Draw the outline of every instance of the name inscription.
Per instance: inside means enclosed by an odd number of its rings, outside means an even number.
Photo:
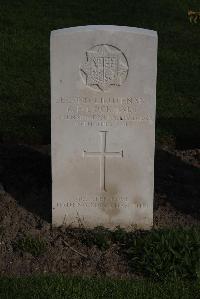
[[[151,204],[147,204],[135,202],[131,203],[128,199],[128,197],[112,197],[98,196],[94,198],[89,198],[80,196],[75,198],[70,202],[57,202],[56,204],[56,208],[78,208],[82,207],[91,208],[109,208],[120,209],[133,207],[137,209],[146,209],[151,208]]]
[[[60,98],[56,100],[56,103],[61,105],[61,111],[58,117],[61,120],[68,120],[75,121],[75,124],[79,126],[120,126],[128,126],[135,122],[149,122],[151,125],[153,122],[152,118],[148,110],[148,106],[142,98],[126,97],[128,98],[100,97],[91,98],[87,97],[83,97],[65,98],[60,97]]]

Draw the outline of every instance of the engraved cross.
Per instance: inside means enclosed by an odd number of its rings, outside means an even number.
[[[105,184],[105,166],[106,158],[111,158],[115,157],[122,158],[123,156],[123,151],[117,152],[107,152],[106,149],[106,131],[100,131],[100,152],[90,152],[84,151],[83,153],[83,157],[98,157],[100,162],[100,190],[105,192],[106,191]]]

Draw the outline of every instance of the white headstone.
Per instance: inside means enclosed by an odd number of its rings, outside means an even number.
[[[52,31],[51,36],[51,79],[52,101],[52,135],[53,221],[53,225],[70,225],[76,228],[81,223],[87,228],[102,226],[109,228],[120,226],[128,229],[133,228],[150,228],[153,223],[154,150],[155,140],[156,77],[157,67],[157,32],[138,28],[114,26],[105,26],[90,26],[70,28]]]

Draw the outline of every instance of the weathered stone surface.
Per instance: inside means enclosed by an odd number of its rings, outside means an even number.
[[[119,225],[128,229],[132,227],[147,228],[152,227],[153,215],[154,156],[155,129],[156,85],[157,55],[157,35],[154,31],[136,28],[113,26],[86,26],[56,30],[51,33],[51,79],[52,101],[52,164],[53,190],[53,225],[59,225],[64,224],[76,227],[81,223],[86,227],[94,227],[100,225],[110,228],[114,228]]]

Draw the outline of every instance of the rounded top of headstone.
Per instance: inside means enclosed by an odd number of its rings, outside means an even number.
[[[125,26],[109,25],[85,25],[87,26],[82,26],[72,27],[60,29],[55,30],[51,31],[51,35],[58,35],[68,33],[78,32],[87,31],[96,31],[94,30],[101,31],[106,31],[117,32],[117,31],[134,33],[137,34],[141,34],[157,37],[157,32],[153,30],[146,29],[134,27]]]

